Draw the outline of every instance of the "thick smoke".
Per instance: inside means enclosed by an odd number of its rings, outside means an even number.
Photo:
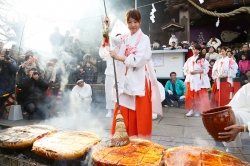
[[[102,111],[105,110],[105,103],[92,103],[91,112],[87,112],[81,108],[81,104],[77,103],[72,98],[70,94],[72,86],[68,89],[68,74],[61,74],[61,89],[63,92],[63,97],[61,102],[57,105],[53,105],[51,109],[57,116],[45,121],[40,123],[45,124],[51,125],[57,127],[59,131],[68,130],[86,130],[94,132],[103,136],[107,139],[109,136],[110,123],[111,119],[106,119]],[[77,26],[83,34],[81,39],[81,33],[79,36],[79,40],[82,40],[83,44],[87,44],[91,47],[100,46],[102,38],[101,29],[101,17],[96,18],[82,19],[78,20]],[[108,14],[112,13],[116,16],[121,20],[124,21],[124,16],[127,10],[133,7],[132,4],[127,3],[126,5],[120,1],[106,1],[106,7]],[[93,2],[89,0],[84,2],[86,6],[84,8],[83,14],[84,18],[105,15],[105,13],[102,0],[97,0]],[[71,55],[64,51],[61,51],[60,54],[51,53],[51,56],[41,56],[41,61],[48,61],[49,58],[55,58],[58,60],[57,65],[58,68],[63,67],[64,63],[68,63],[74,60]],[[101,98],[96,101],[104,100],[100,96],[96,96]],[[87,35],[91,35],[89,39]],[[103,117],[104,119],[100,119],[99,117]],[[108,120],[109,123],[104,124]],[[124,5],[119,5],[122,3]],[[48,35],[47,39],[50,37]],[[85,51],[88,53],[88,50]]]
[[[37,31],[34,35],[28,38],[23,37],[22,45],[21,47],[25,50],[29,49],[39,53],[39,63],[45,64],[53,58],[57,60],[56,68],[60,68],[63,69],[65,65],[75,60],[70,54],[63,50],[63,48],[59,48],[60,52],[52,52],[52,47],[48,49],[49,43],[49,38],[52,33],[55,26],[59,27],[59,32],[64,35],[65,30],[70,30],[70,36],[81,41],[86,48],[85,53],[91,53],[91,48],[99,47],[102,41],[101,26],[101,15],[105,15],[103,4],[103,0],[84,0],[82,13],[79,14],[85,19],[80,19],[74,20],[75,24],[74,31],[65,26],[73,23],[69,22],[58,21],[58,25],[56,25],[56,21],[50,24],[43,19],[39,24],[41,29]],[[56,105],[56,96],[51,102],[49,110],[51,116],[49,119],[41,121],[39,124],[50,125],[56,127],[58,131],[78,130],[81,131],[90,131],[99,135],[104,142],[110,139],[111,118],[106,118],[105,115],[106,111],[104,102],[100,103],[92,103],[91,112],[88,112],[82,108],[82,104],[74,100],[71,96],[71,90],[74,86],[67,86],[68,82],[68,74],[64,70],[61,76],[61,83],[60,83],[63,96],[60,102]],[[133,7],[132,5],[121,0],[117,1],[106,1],[106,5],[108,14],[112,13],[117,16],[120,20],[124,22],[124,16],[127,10]],[[29,30],[36,31],[31,27],[36,27],[30,21],[26,25],[26,36]],[[87,155],[83,165],[90,165],[92,161],[90,155]],[[96,101],[106,100],[100,96],[97,96]],[[71,12],[65,5],[65,13],[69,13]],[[57,8],[53,8],[51,13],[57,13]],[[62,20],[62,17],[58,16],[58,20]],[[75,1],[70,1],[73,6]],[[57,20],[54,15],[52,20]],[[51,9],[49,5],[47,10]],[[45,17],[50,20],[49,16]],[[35,21],[39,23],[39,19]],[[76,36],[75,32],[79,33]],[[42,17],[41,15],[36,18]],[[58,4],[59,7],[62,4]],[[72,7],[68,8],[72,10]],[[105,113],[101,112],[105,110]],[[63,166],[63,163],[59,164]]]

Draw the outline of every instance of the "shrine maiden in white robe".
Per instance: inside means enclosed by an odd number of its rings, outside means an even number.
[[[184,73],[186,76],[185,83],[190,83],[190,90],[193,91],[197,92],[198,91],[202,88],[209,88],[211,87],[208,75],[207,74],[209,70],[209,62],[205,59],[203,59],[205,64],[201,65],[195,62],[197,61],[198,56],[199,55],[195,56],[194,55],[188,59],[184,65],[183,69]],[[192,75],[188,72],[195,71],[199,71],[197,70],[201,70],[205,71],[201,74],[196,74]]]
[[[90,85],[85,83],[84,82],[84,86],[82,87],[77,86],[79,85],[74,86],[71,92],[71,96],[73,101],[72,101],[74,105],[77,109],[81,109],[81,110],[85,111],[85,110],[89,112],[91,111],[92,94],[92,90]]]
[[[152,95],[151,94],[152,108],[153,112],[162,115],[162,110],[161,99],[157,81],[152,60],[151,59],[151,51],[150,42],[148,36],[143,35],[138,44],[136,54],[130,54],[124,62],[116,61],[116,68],[117,74],[118,88],[120,104],[121,105],[134,111],[136,107],[135,102],[135,96],[145,96],[145,77],[147,77],[147,81],[149,84],[151,89]],[[135,46],[140,33],[141,33],[141,28],[137,32],[132,35],[130,34],[122,41],[123,34],[116,37],[110,37],[110,44],[113,47],[118,47],[117,55],[125,57],[124,53],[127,45]],[[113,90],[113,95],[114,101],[116,101],[115,90]],[[125,72],[127,68],[127,73]]]
[[[245,85],[240,89],[239,89],[232,99],[228,105],[231,106],[233,111],[234,111],[236,118],[236,123],[237,125],[241,125],[245,124],[248,125],[248,129],[250,130],[250,83],[249,83]],[[245,139],[249,139],[250,141],[250,134],[248,133],[243,133],[243,132],[238,134],[234,141],[228,143],[224,142],[223,141],[224,146],[229,147],[242,147],[242,138]]]
[[[106,75],[105,80],[105,93],[106,105],[106,109],[113,109],[114,107],[114,102],[112,100],[112,92],[114,84],[114,73],[113,60],[109,54],[110,48],[109,46],[100,47],[99,52],[100,57],[105,61],[107,66],[104,73]]]
[[[227,81],[232,85],[233,79],[234,78],[236,77],[237,69],[238,71],[238,66],[236,62],[231,58],[229,58],[226,56],[225,58],[221,58],[217,60],[216,61],[213,67],[212,72],[212,78],[216,81],[217,89],[220,89],[220,77],[219,79],[216,73],[216,71],[217,71],[219,75],[227,77]]]

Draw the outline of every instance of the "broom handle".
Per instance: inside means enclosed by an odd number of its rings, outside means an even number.
[[[119,99],[118,90],[117,77],[115,64],[115,60],[113,57],[113,66],[114,70],[115,82],[116,95],[118,108],[118,113],[120,113],[120,108]],[[107,13],[106,9],[105,0],[103,0],[104,6],[106,16],[107,18]]]
[[[120,113],[120,108],[119,99],[118,90],[117,77],[115,63],[114,57],[113,59],[113,66],[114,70],[115,82],[116,95],[118,108],[118,113]]]

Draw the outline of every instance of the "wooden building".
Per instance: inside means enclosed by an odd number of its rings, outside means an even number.
[[[143,31],[150,36],[151,43],[156,39],[160,40],[163,45],[167,45],[171,34],[162,31],[161,27],[169,23],[174,18],[176,22],[185,27],[185,30],[176,34],[180,41],[191,41],[195,40],[199,42],[208,42],[211,37],[216,37],[220,39],[224,45],[230,45],[234,43],[243,43],[250,42],[250,13],[241,13],[234,16],[220,18],[220,23],[217,28],[215,25],[218,19],[217,17],[211,16],[200,11],[186,0],[166,0],[162,2],[154,4],[157,11],[155,13],[155,23],[152,23],[149,18],[152,7],[151,5],[144,7],[139,7],[147,4],[157,2],[154,0],[146,0],[140,1],[138,0],[138,9],[141,13],[143,18],[142,27],[141,25]],[[210,11],[220,13],[227,13],[244,6],[250,6],[250,0],[204,0],[204,3],[200,4],[199,0],[191,0],[195,3],[201,7]]]

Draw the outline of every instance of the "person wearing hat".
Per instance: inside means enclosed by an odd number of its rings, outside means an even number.
[[[171,46],[166,49],[171,50],[175,50],[176,48],[176,42],[174,41],[172,41]]]
[[[92,94],[92,90],[90,85],[84,82],[84,80],[80,78],[78,78],[76,84],[78,84],[74,86],[71,92],[71,96],[73,100],[74,104],[75,104],[79,105],[77,104],[82,103],[80,104],[85,112],[85,110],[89,112],[91,111]]]
[[[172,45],[174,41],[174,45],[175,43],[174,47],[177,47],[178,43],[178,38],[174,35],[176,34],[172,33],[170,38],[169,41],[169,45]]]

